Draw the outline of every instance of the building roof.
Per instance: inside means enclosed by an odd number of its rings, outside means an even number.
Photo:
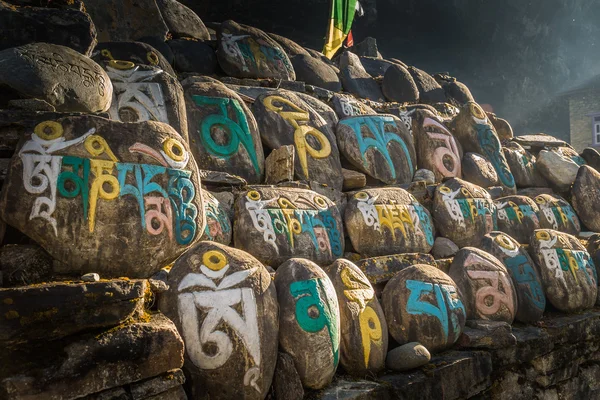
[[[599,74],[576,85],[568,89],[558,92],[558,96],[569,96],[577,93],[596,89],[600,90],[600,74]]]

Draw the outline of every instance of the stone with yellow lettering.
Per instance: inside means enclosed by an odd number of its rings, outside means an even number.
[[[436,268],[428,265],[418,264],[404,269],[388,282],[383,292],[382,301],[389,332],[400,345],[417,341],[423,345],[431,352],[440,352],[452,346],[460,336],[465,325],[467,314],[460,292],[456,284],[448,275]]]
[[[25,233],[43,247],[57,260],[56,272],[78,276],[94,271],[104,277],[148,277],[176,259],[191,245],[200,239],[205,225],[203,201],[198,170],[187,144],[173,128],[166,124],[157,122],[121,123],[94,116],[73,116],[42,122],[24,135],[12,159],[7,179],[3,187],[0,213],[3,220]]]
[[[388,331],[382,308],[369,281],[362,271],[353,262],[343,259],[339,259],[325,269],[332,282],[336,292],[340,311],[340,364],[347,373],[359,377],[365,377],[379,372],[384,368],[388,344]]]
[[[345,212],[345,225],[354,249],[364,256],[369,257],[405,253],[428,253],[434,244],[435,236],[435,228],[429,211],[417,201],[413,195],[400,188],[379,188],[375,189],[366,189],[356,193],[349,198]]]
[[[276,289],[267,269],[255,258],[246,252],[217,243],[202,241],[192,248],[176,261],[169,274],[168,281],[169,289],[160,297],[159,309],[173,321],[185,342],[184,368],[192,398],[229,399],[238,398],[263,400],[270,389],[278,354],[278,306]]]
[[[563,198],[557,195],[541,194],[534,198],[540,212],[540,228],[545,229],[550,229],[555,230],[573,235],[578,235],[581,230],[581,225],[580,220],[573,207]]]
[[[541,228],[540,223],[541,213],[536,202],[527,196],[513,195],[499,198],[494,201],[497,209],[497,224],[498,230],[509,235],[518,242],[526,245],[534,231]]]

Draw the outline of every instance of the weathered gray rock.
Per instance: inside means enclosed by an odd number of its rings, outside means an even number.
[[[412,370],[428,364],[431,359],[431,356],[428,350],[424,346],[417,342],[411,342],[400,346],[392,350],[387,354],[386,361],[386,367],[394,371],[401,372]]]
[[[464,155],[462,161],[462,173],[465,180],[473,184],[486,188],[497,186],[499,185],[498,175],[491,162],[479,154],[469,152]]]
[[[184,368],[190,378],[189,387],[193,398],[208,397],[218,399],[230,399],[240,395],[248,399],[264,399],[270,387],[277,358],[278,314],[277,294],[269,273],[263,265],[248,253],[213,242],[201,242],[176,261],[169,275],[169,290],[160,297],[159,309],[173,320],[183,338],[186,347]]]
[[[131,123],[127,124],[92,116],[75,116],[42,122],[25,134],[12,161],[7,181],[3,188],[0,212],[2,219],[28,235],[60,262],[57,272],[81,275],[88,272],[96,272],[107,278],[125,276],[133,278],[150,276],[164,266],[173,261],[201,236],[205,224],[199,174],[186,143],[169,125],[156,122]]]
[[[352,47],[352,51],[356,54],[360,56],[368,57],[381,58],[381,56],[379,53],[376,41],[376,39],[372,37],[367,37],[361,41],[362,42],[357,43]]]
[[[424,182],[427,184],[431,185],[435,184],[436,180],[434,172],[430,170],[426,169],[420,169],[415,172],[415,174],[413,178],[413,182]]]
[[[295,367],[293,358],[288,354],[279,351],[273,381],[273,388],[275,392],[275,395],[278,400],[302,400],[304,397],[304,391],[300,377]]]
[[[356,171],[342,168],[342,172],[344,179],[343,186],[343,190],[346,191],[355,189],[359,189],[366,186],[367,182],[366,175]]]
[[[553,148],[564,146],[569,146],[566,142],[553,136],[542,133],[538,133],[536,134],[515,136],[513,140],[518,143],[522,146],[527,150],[535,154],[537,154],[541,150],[548,147]]]
[[[530,244],[529,253],[538,265],[547,299],[554,307],[562,311],[571,312],[590,308],[596,303],[598,288],[596,267],[590,255],[585,248],[575,237],[568,234],[548,229],[539,229],[532,235]]]
[[[296,95],[302,99],[305,103],[316,111],[326,122],[331,131],[334,132],[337,125],[339,121],[339,119],[335,111],[329,105],[315,97],[306,93],[296,92]]]
[[[369,115],[365,116],[350,117],[340,120],[337,127],[337,141],[341,152],[349,162],[362,172],[372,177],[388,184],[406,183],[411,182],[416,168],[416,154],[413,139],[400,119],[392,115]]]
[[[356,265],[363,271],[373,286],[383,286],[398,273],[406,268],[416,264],[422,264],[435,266],[436,264],[433,256],[429,254],[413,253],[399,254],[388,256],[384,256],[360,259]]]
[[[305,259],[293,258],[279,267],[275,275],[275,283],[279,305],[279,344],[282,350],[293,358],[295,366],[304,387],[312,389],[321,389],[328,385],[331,381],[338,365],[340,346],[340,318],[338,301],[335,290],[331,281],[325,272],[315,264]]]
[[[541,150],[537,159],[536,166],[544,178],[560,192],[568,192],[574,182],[580,166],[569,158],[562,155],[555,151],[551,151]]]
[[[525,323],[530,323],[535,322],[541,319],[546,305],[546,299],[538,267],[531,259],[524,247],[507,234],[499,232],[492,232],[484,236],[481,249],[491,254],[501,261],[507,269],[511,277],[516,292],[517,300],[517,308],[515,319]]]
[[[310,190],[291,188],[274,188],[257,186],[240,193],[235,202],[234,242],[236,247],[250,252],[262,262],[275,268],[292,257],[306,258],[326,266],[343,255],[344,244],[343,225],[338,209],[331,200]]]
[[[74,9],[60,9],[36,7],[16,7],[3,1],[0,4],[0,26],[2,26],[3,34],[0,38],[0,50],[24,45],[40,41],[69,47],[85,55],[89,55],[96,44],[96,29],[90,17],[87,13]]]
[[[390,67],[398,64],[391,61],[382,59],[382,58],[371,57],[363,56],[359,56],[361,63],[365,69],[368,74],[375,78],[382,78]]]
[[[384,97],[378,84],[365,70],[358,56],[346,50],[340,57],[340,77],[344,90],[362,98],[380,102],[384,100]]]
[[[346,94],[334,93],[331,99],[331,103],[332,107],[339,118],[340,119],[347,117],[362,115],[374,115],[378,113],[374,109],[362,102],[351,96]]]
[[[298,54],[291,58],[291,62],[295,71],[297,80],[335,92],[341,91],[341,86],[340,79],[332,68],[324,62],[309,55]]]
[[[584,223],[586,227],[596,232],[600,232],[600,199],[597,197],[600,190],[600,173],[591,167],[586,165],[580,168],[571,191],[572,195],[572,204],[578,215]]]
[[[257,123],[249,109],[237,94],[220,83],[208,82],[196,82],[185,87],[185,94],[188,122],[188,130],[190,134],[190,146],[200,169],[210,170],[231,173],[242,177],[250,183],[258,183],[262,181],[264,173],[264,155]]]
[[[435,230],[430,213],[410,194],[401,188],[378,188],[376,189],[365,189],[355,194],[350,198],[346,207],[344,220],[348,235],[355,250],[364,256],[370,257],[406,253],[428,253],[434,244]]]
[[[507,120],[497,117],[496,114],[487,112],[487,114],[490,121],[496,130],[497,134],[502,143],[512,140],[514,136],[513,130],[510,124]]]
[[[388,101],[393,101],[402,103],[409,102],[417,102],[419,98],[419,91],[416,84],[408,70],[400,65],[396,64],[392,64],[385,72],[382,85],[383,93]]]
[[[147,65],[158,68],[175,77],[177,77],[170,63],[164,55],[158,49],[147,43],[139,41],[126,41],[124,42],[103,42],[98,44],[94,49],[92,56],[93,60],[98,63],[114,61],[128,61],[136,65]],[[118,63],[116,67],[127,65],[126,63]]]
[[[96,273],[88,273],[81,276],[81,280],[84,282],[98,282],[100,279],[100,275]]]
[[[286,145],[272,151],[266,159],[265,162],[265,184],[277,184],[281,182],[288,182],[294,180],[294,173],[295,151],[293,145]]]
[[[176,0],[155,0],[161,15],[171,35],[176,38],[181,37],[187,37],[202,40],[210,40],[210,36],[206,27],[200,18],[190,9]]]
[[[372,287],[364,273],[353,263],[344,259],[338,259],[325,270],[330,278],[337,295],[340,312],[340,363],[346,372],[354,376],[363,377],[380,372],[385,366],[385,362],[388,345],[388,331],[383,311]]]
[[[433,77],[426,72],[415,67],[411,66],[407,68],[415,83],[419,93],[419,102],[433,104],[431,103],[446,102],[446,97],[443,89],[436,81]]]
[[[146,43],[150,45],[160,52],[162,56],[166,59],[168,63],[172,64],[174,61],[174,56],[172,51],[170,47],[165,40],[158,37],[152,36],[148,36],[138,39],[139,43],[140,42]]]
[[[94,113],[108,110],[112,96],[112,85],[108,76],[100,66],[90,59],[67,47],[44,43],[34,43],[23,46],[0,51],[0,59],[4,62],[0,63],[0,86],[6,86],[25,98],[38,98],[44,100],[55,107],[57,111]]]
[[[36,284],[47,281],[50,277],[52,273],[52,258],[40,247],[36,245],[5,245],[0,248],[0,272],[2,276],[2,283],[0,287],[24,286]]]
[[[467,313],[456,284],[449,276],[436,268],[428,265],[414,265],[401,271],[387,283],[382,296],[382,302],[390,334],[400,345],[412,342],[418,342],[424,345],[430,352],[440,352],[450,347],[458,340],[466,321]]]
[[[517,187],[522,188],[546,186],[548,185],[545,179],[541,175],[535,165],[536,163],[536,157],[527,151],[519,144],[515,142],[508,142],[510,143],[503,148],[503,152],[506,158],[507,162],[515,180]]]
[[[226,245],[230,245],[232,238],[232,224],[229,215],[229,209],[207,190],[202,189],[202,194],[204,205],[206,224],[201,240],[214,241]]]
[[[201,41],[197,41],[184,39],[174,39],[167,42],[174,55],[173,67],[179,72],[187,72],[201,74],[211,75],[215,73],[218,66],[217,57],[214,49],[209,45]]]
[[[447,101],[459,107],[466,103],[475,101],[469,89],[466,85],[459,81],[455,78],[444,74],[436,74],[433,76],[437,83],[441,85],[445,93]]]
[[[449,276],[453,279],[460,290],[467,313],[467,318],[495,321],[502,321],[512,323],[518,310],[516,291],[506,267],[495,257],[488,253],[473,247],[464,247],[457,253],[449,270]]]
[[[436,259],[442,259],[455,256],[454,255],[458,252],[459,248],[454,242],[447,238],[443,237],[436,237],[435,241],[431,252]]]
[[[581,226],[579,218],[570,204],[566,200],[559,196],[546,194],[542,194],[534,198],[540,210],[539,218],[540,222],[540,227],[543,229],[549,229],[556,230],[574,235],[578,235],[581,230]]]
[[[509,196],[496,199],[495,203],[497,210],[498,221],[497,225],[498,231],[504,232],[520,243],[526,244],[535,230],[541,228],[540,222],[541,214],[536,202],[529,197],[516,195],[514,196]]]
[[[297,55],[303,55],[312,57],[310,53],[301,46],[292,40],[283,36],[272,33],[267,33],[270,38],[271,38],[279,44],[290,58]]]
[[[295,80],[295,72],[287,55],[279,44],[262,31],[256,28],[239,24],[231,20],[227,20],[220,24],[217,34],[218,40],[217,58],[222,69],[230,76],[241,78],[272,78],[290,80]]]
[[[596,171],[600,171],[600,154],[596,149],[592,148],[585,148],[580,155],[590,167],[594,168]]]
[[[341,190],[343,181],[338,147],[333,133],[319,114],[291,91],[283,90],[278,90],[258,96],[253,105],[252,110],[257,121],[262,139],[268,148],[275,149],[285,145],[294,145],[296,154],[295,173],[299,179],[327,184],[337,190]]]
[[[433,217],[440,235],[448,238],[454,242],[460,247],[479,245],[483,236],[497,228],[497,213],[495,205],[489,194],[482,188],[457,178],[453,178],[440,185],[436,189],[433,202]]]

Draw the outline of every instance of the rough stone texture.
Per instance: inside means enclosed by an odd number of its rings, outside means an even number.
[[[400,346],[390,351],[386,358],[386,367],[389,369],[400,372],[408,371],[412,369],[418,368],[429,363],[431,356],[428,350],[424,346],[417,342],[411,342]]]
[[[355,189],[359,189],[366,186],[367,182],[366,175],[356,171],[342,168],[342,172],[344,180],[343,183],[343,190],[346,191]]]
[[[518,143],[526,149],[535,154],[537,154],[540,150],[548,147],[553,148],[564,146],[569,146],[566,142],[558,138],[542,133],[536,134],[515,136],[513,140]]]
[[[402,103],[409,102],[416,102],[419,98],[419,91],[416,84],[408,70],[400,65],[396,64],[392,64],[385,72],[382,85],[383,93],[388,101],[394,101]]]
[[[96,44],[96,29],[89,15],[84,12],[73,9],[60,9],[36,7],[14,7],[4,1],[0,1],[0,23],[3,33],[0,39],[0,50],[36,42],[45,42],[69,47],[85,55],[89,55]]]
[[[232,223],[230,219],[231,208],[224,204],[223,204],[211,193],[206,190],[202,189],[204,205],[206,224],[201,240],[215,241],[225,245],[230,245],[232,238]]]
[[[340,346],[340,319],[338,302],[335,290],[331,281],[325,272],[315,264],[307,260],[295,258],[288,261],[279,267],[275,275],[275,283],[279,305],[279,342],[281,349],[292,357],[297,371],[304,387],[314,389],[322,389],[330,383],[338,365]]]
[[[288,38],[272,33],[268,33],[268,36],[278,43],[285,51],[290,58],[297,55],[303,55],[312,57],[310,53],[301,46],[295,42]]]
[[[531,238],[529,252],[533,259],[538,264],[547,299],[554,307],[561,311],[570,312],[591,308],[596,302],[598,288],[596,268],[592,258],[585,248],[575,237],[568,234],[548,229],[541,229],[535,231]]]
[[[512,196],[502,197],[495,200],[497,211],[498,220],[497,224],[498,230],[507,234],[519,242],[524,244],[529,243],[529,240],[534,231],[541,228],[540,221],[541,213],[536,202],[529,197],[516,195]]]
[[[36,245],[7,245],[0,248],[0,273],[2,276],[2,283],[0,287],[22,286],[40,283],[48,280],[52,273],[52,258],[40,247]]]
[[[380,286],[386,283],[391,279],[399,272],[406,268],[416,264],[423,264],[435,266],[435,260],[430,254],[412,253],[406,254],[398,254],[390,256],[385,256],[362,259],[357,262],[357,266],[365,273],[371,284]]]
[[[218,65],[216,54],[214,49],[204,42],[184,39],[174,39],[167,42],[173,54],[174,58],[173,65],[176,70],[181,73],[189,72],[191,73],[212,75],[216,72]]]
[[[372,37],[367,37],[361,41],[361,42],[357,43],[351,48],[354,53],[360,56],[369,57],[382,58],[378,50],[376,39]]]
[[[453,104],[459,107],[466,103],[475,101],[469,89],[466,85],[459,81],[455,78],[444,74],[435,74],[434,78],[443,88],[448,102]]]
[[[338,124],[336,132],[340,151],[350,163],[362,172],[372,177],[388,184],[408,183],[412,181],[416,167],[417,160],[413,138],[400,119],[392,115],[369,115],[343,118]]]
[[[168,279],[169,290],[160,297],[159,309],[173,320],[182,336],[186,346],[184,370],[189,377],[188,385],[193,398],[208,397],[218,399],[230,399],[240,395],[248,399],[264,399],[271,385],[277,357],[278,316],[277,293],[269,273],[259,261],[248,253],[213,242],[201,242],[175,262]]]
[[[536,167],[536,157],[524,149],[520,144],[511,141],[510,143],[503,148],[503,152],[515,180],[516,185],[520,188],[537,187],[543,187],[549,185]]]
[[[90,113],[107,111],[110,105],[113,89],[108,76],[100,66],[90,59],[67,47],[44,43],[35,43],[0,51],[0,59],[4,62],[0,63],[0,86],[8,87],[22,97],[43,99],[54,107],[57,111],[66,112],[85,112]]]
[[[425,182],[425,184],[431,185],[435,184],[436,180],[434,172],[427,169],[420,169],[415,172],[415,174],[413,178],[413,182]]]
[[[596,171],[600,171],[600,154],[596,149],[592,148],[585,148],[580,155],[590,167],[594,168]]]
[[[262,262],[275,268],[292,257],[300,257],[309,259],[325,266],[342,256],[344,247],[343,225],[338,209],[330,199],[313,191],[303,189],[262,187],[256,186],[242,192],[238,196],[235,203],[234,242],[236,247],[250,252]]]
[[[363,56],[359,56],[361,63],[367,72],[374,78],[384,77],[385,73],[390,67],[394,65],[398,65],[397,63],[379,58]]]
[[[168,30],[167,26],[164,21],[155,0],[85,0],[85,7],[92,19],[97,30],[99,42],[120,41],[133,41],[144,37],[151,36],[157,37],[164,40],[167,36]],[[127,20],[129,23],[122,23]]]
[[[297,80],[335,92],[341,91],[341,84],[339,78],[331,66],[320,60],[310,56],[300,54],[292,57],[291,62],[295,71]]]
[[[222,69],[230,76],[241,78],[272,78],[288,80],[295,80],[295,73],[292,65],[287,55],[280,45],[259,29],[239,24],[231,20],[227,20],[220,24],[217,34],[218,42],[217,58]]]
[[[600,189],[600,173],[591,167],[587,166],[580,167],[572,189],[572,204],[578,215],[584,223],[586,227],[596,232],[600,232],[600,199],[598,196]]]
[[[362,65],[360,58],[356,55],[346,50],[340,57],[340,77],[344,90],[362,98],[374,101],[383,101],[384,97],[378,84],[366,71]]]
[[[446,97],[443,88],[439,85],[433,77],[426,72],[415,67],[410,67],[406,68],[413,78],[419,92],[419,102],[426,103],[446,102]]]
[[[537,159],[536,166],[544,178],[560,192],[568,192],[575,180],[580,167],[569,158],[562,155],[555,151],[551,151],[541,150]]]
[[[346,207],[344,220],[348,235],[355,250],[361,254],[368,257],[405,253],[428,253],[434,244],[435,230],[430,213],[410,194],[401,188],[378,188],[376,189],[366,189],[355,194],[350,198]]]
[[[496,207],[489,194],[482,188],[457,178],[453,178],[438,186],[435,192],[432,214],[438,230],[441,235],[454,241],[459,247],[472,246],[478,246],[482,239],[483,235],[494,230],[497,224],[497,214]]]
[[[362,115],[374,115],[378,113],[371,107],[360,101],[352,96],[346,94],[334,93],[331,98],[330,102],[335,112],[340,119],[347,117]]]
[[[478,154],[469,152],[464,155],[462,161],[462,175],[465,180],[473,184],[486,188],[498,186],[500,182],[496,171],[490,161]]]
[[[294,181],[294,169],[295,151],[293,145],[286,145],[272,151],[265,160],[265,184],[276,184],[281,182]]]
[[[190,9],[176,0],[155,0],[161,15],[170,33],[174,37],[188,37],[201,40],[210,40],[210,36],[206,27],[200,18]]]
[[[560,196],[546,194],[542,194],[534,198],[541,212],[538,214],[540,222],[540,227],[544,229],[549,229],[556,230],[574,235],[578,235],[581,230],[581,226],[579,218],[569,203]]]
[[[311,95],[305,93],[297,92],[296,91],[296,95],[302,99],[305,103],[316,111],[326,122],[331,131],[334,132],[337,125],[339,121],[339,119],[335,111],[329,105],[322,101],[317,98],[315,94]]]
[[[513,130],[510,124],[507,120],[497,117],[496,114],[490,113],[486,113],[491,122],[496,130],[499,138],[503,143],[511,140],[514,136]]]
[[[92,59],[98,63],[105,62],[110,62],[111,60],[122,61],[128,61],[137,64],[147,65],[158,68],[176,78],[176,75],[171,64],[163,54],[158,49],[147,43],[139,41],[132,41],[120,42],[116,41],[114,42],[103,42],[98,44],[94,49],[92,55]],[[119,62],[118,66],[123,65]]]
[[[449,239],[444,237],[437,237],[435,240],[434,245],[431,252],[436,259],[441,259],[454,256],[458,252],[459,248],[456,244]]]
[[[276,399],[281,400],[302,400],[304,397],[304,390],[299,376],[294,363],[294,359],[289,355],[279,351],[273,381],[273,386],[275,393]]]
[[[73,399],[140,380],[156,376],[170,370],[180,368],[183,363],[183,343],[173,323],[161,314],[150,315],[147,322],[132,322],[98,334],[86,334],[59,341],[31,343],[29,346],[16,349],[9,348],[0,353],[0,398],[41,400],[52,399]]]
[[[3,187],[0,211],[3,220],[25,233],[39,244],[61,264],[56,272],[80,275],[89,272],[98,272],[104,277],[147,277],[174,260],[201,236],[205,223],[199,175],[186,143],[168,124],[148,122],[126,124],[92,116],[62,118],[43,122],[25,134],[13,159],[7,182]]]

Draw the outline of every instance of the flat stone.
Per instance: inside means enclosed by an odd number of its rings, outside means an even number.
[[[542,149],[549,147],[554,147],[569,146],[566,142],[553,136],[542,133],[536,134],[515,136],[513,140],[521,145],[526,149],[531,151],[534,153],[538,153]]]
[[[362,42],[357,43],[352,47],[352,51],[356,53],[357,55],[362,56],[378,58],[382,58],[378,50],[376,39],[372,37],[367,37],[361,41]]]
[[[358,400],[381,399],[385,399],[389,398],[389,389],[383,384],[367,380],[349,380],[342,378],[340,378],[327,387],[326,389],[318,393],[315,398],[317,400]]]
[[[208,185],[234,187],[241,187],[247,185],[247,181],[242,177],[224,172],[207,170],[199,170],[199,175],[201,179],[203,184]]]
[[[170,390],[181,386],[185,381],[185,377],[181,369],[173,369],[158,376],[130,384],[129,389],[132,396],[133,400],[141,400],[146,399],[150,396],[153,396],[161,394]]]
[[[343,183],[343,190],[346,191],[354,189],[359,189],[365,186],[367,182],[366,175],[362,173],[352,170],[342,168],[342,172],[344,180]]]
[[[340,119],[347,117],[362,115],[374,115],[378,113],[374,109],[350,95],[337,93],[333,93],[330,102],[335,112]]]
[[[568,192],[575,180],[580,166],[568,158],[554,151],[541,150],[539,154],[536,165],[540,172],[548,182],[556,188],[560,192]]]
[[[52,274],[52,259],[47,252],[37,245],[8,245],[0,247],[0,271],[3,277],[3,283],[0,287],[25,286],[40,283],[48,280]]]
[[[290,145],[286,145],[272,151],[265,160],[265,184],[276,184],[282,182],[294,180],[294,169],[295,153],[294,146]]]
[[[421,367],[429,363],[431,356],[429,352],[424,346],[417,342],[411,342],[400,346],[388,352],[386,359],[386,367],[394,371],[401,372],[407,371]]]
[[[38,99],[15,99],[8,101],[8,108],[13,108],[21,110],[37,112],[35,111],[44,111],[55,112],[55,107],[44,100]]]
[[[510,347],[516,345],[517,340],[511,331],[510,327],[507,323],[492,321],[477,321],[488,325],[483,328],[479,326],[471,327],[471,321],[467,321],[467,325],[457,343],[458,346],[462,348],[479,349],[500,349]]]
[[[435,184],[436,180],[434,172],[430,170],[426,169],[420,169],[415,172],[415,174],[413,178],[413,182],[417,182],[422,181],[426,183],[431,185]]]
[[[189,8],[175,0],[155,0],[161,15],[171,35],[176,38],[181,37],[187,37],[202,40],[210,40],[210,36],[206,27],[200,18]]]
[[[101,279],[100,278],[99,274],[95,273],[90,273],[82,275],[81,280],[84,282],[97,282]]]

